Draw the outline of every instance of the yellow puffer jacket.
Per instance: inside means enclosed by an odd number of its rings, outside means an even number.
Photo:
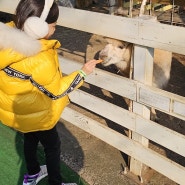
[[[33,131],[46,130],[53,128],[59,119],[62,112],[65,107],[69,102],[68,96],[66,95],[66,91],[68,93],[82,85],[83,80],[78,71],[74,72],[68,76],[62,77],[62,74],[59,68],[58,57],[56,49],[60,47],[60,43],[55,40],[34,40],[21,31],[13,27],[8,26],[0,22],[0,121],[6,125],[24,133]],[[7,72],[3,69],[8,66],[24,74],[31,76],[31,79],[44,88],[54,96],[60,95],[64,93],[65,95],[57,99],[52,99],[42,92],[35,86],[31,82],[29,79],[24,80],[19,78],[16,76],[9,76]]]

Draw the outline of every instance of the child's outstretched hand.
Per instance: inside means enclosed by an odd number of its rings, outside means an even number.
[[[98,60],[92,59],[94,60],[91,60],[84,64],[84,66],[82,68],[83,72],[87,75],[93,72],[93,71],[96,66],[96,64],[100,63],[101,61],[102,60]]]

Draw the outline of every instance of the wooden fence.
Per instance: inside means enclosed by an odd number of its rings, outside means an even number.
[[[131,156],[130,169],[134,174],[142,176],[143,163],[148,166],[166,176],[181,185],[185,185],[185,167],[148,148],[148,140],[153,141],[178,154],[185,157],[185,136],[149,120],[149,111],[148,107],[154,107],[158,110],[185,121],[185,97],[184,97],[149,86],[151,83],[151,74],[147,71],[153,68],[153,57],[151,54],[154,48],[158,48],[181,54],[185,54],[185,28],[155,23],[145,20],[121,17],[75,9],[60,7],[60,16],[58,21],[58,25],[83,31],[131,42],[135,44],[134,51],[134,79],[128,79],[96,68],[93,73],[86,78],[86,82],[132,100],[133,102],[133,108],[131,112],[81,90],[78,90],[70,94],[71,101],[128,129],[132,132],[132,137],[130,138],[121,134],[94,120],[68,107],[64,111],[61,117],[67,121],[86,131],[123,152]],[[60,56],[60,63],[64,73],[68,74],[77,69],[81,68],[82,64]],[[14,13],[18,0],[0,0],[0,11]],[[140,68],[137,67],[139,63]]]

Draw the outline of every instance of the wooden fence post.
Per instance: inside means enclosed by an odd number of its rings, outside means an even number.
[[[135,80],[139,81],[148,85],[151,85],[152,83],[153,69],[153,63],[154,49],[152,48],[135,45],[134,48],[134,52],[133,61],[134,69],[133,76],[134,80]],[[146,166],[142,165],[144,164],[137,160],[136,160],[133,158],[131,158],[130,161],[130,171],[136,175],[140,177],[141,182],[143,182],[143,177],[142,175],[146,169]],[[136,102],[133,102],[132,109],[133,112],[138,114],[144,117],[145,118],[150,119],[150,109],[147,107]],[[143,144],[144,146],[148,147],[149,142],[147,138],[143,137],[143,136],[136,133],[137,132],[132,132],[131,134],[131,138],[136,141]]]

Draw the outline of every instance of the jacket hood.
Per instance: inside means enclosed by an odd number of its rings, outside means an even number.
[[[12,27],[14,25],[13,24],[11,21],[11,24],[7,25],[1,22],[0,23],[0,49],[6,49],[10,48],[15,51],[25,56],[31,56],[37,54],[41,49],[41,43],[37,40],[30,37],[24,32],[14,27]],[[8,25],[12,25],[11,27]]]

